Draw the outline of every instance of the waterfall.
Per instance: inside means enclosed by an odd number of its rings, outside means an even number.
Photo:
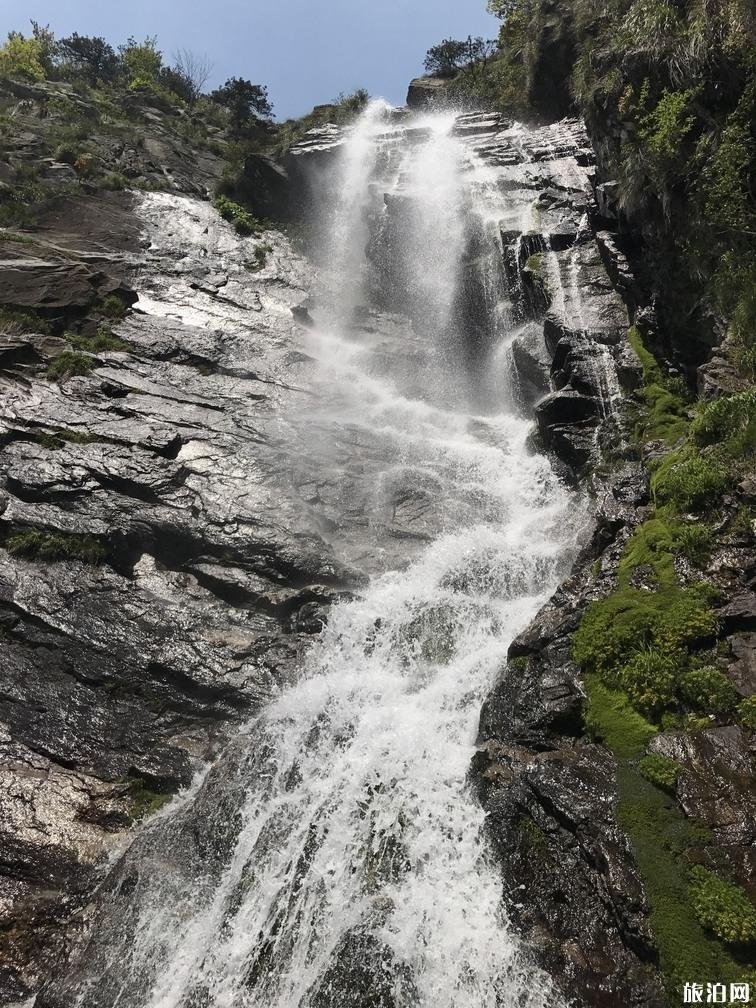
[[[313,328],[302,335],[311,399],[287,421],[302,440],[301,465],[339,474],[340,514],[329,534],[335,552],[366,573],[366,588],[336,605],[288,688],[234,739],[190,797],[164,810],[147,825],[113,867],[92,914],[91,935],[65,981],[70,1003],[87,1008],[483,1008],[559,1005],[559,999],[508,926],[506,894],[488,849],[484,819],[468,781],[480,707],[514,636],[527,625],[567,569],[580,519],[579,501],[558,482],[547,459],[528,450],[529,423],[518,414],[505,382],[488,379],[510,359],[501,352],[514,326],[497,222],[507,198],[444,113],[403,121],[375,102],[348,135],[320,215],[322,288]]]

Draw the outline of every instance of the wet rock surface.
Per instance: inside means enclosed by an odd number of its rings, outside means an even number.
[[[648,497],[645,476],[636,464],[617,476],[600,503],[592,542],[586,546],[586,558],[602,555],[602,572],[596,575],[584,561],[541,611],[536,619],[510,646],[507,662],[481,713],[478,753],[474,763],[475,778],[488,818],[489,828],[503,868],[507,904],[538,958],[566,994],[582,1005],[664,1005],[666,1001],[654,970],[655,953],[648,917],[649,911],[630,845],[615,817],[617,793],[615,760],[609,752],[585,739],[583,721],[584,696],[580,672],[572,660],[572,638],[586,605],[614,587],[612,567],[633,527],[645,516]]]
[[[253,274],[245,269],[245,245],[208,205],[162,195],[133,197],[125,207],[120,195],[108,209],[124,237],[139,219],[145,250],[130,241],[98,244],[96,273],[78,260],[22,259],[5,264],[12,303],[80,313],[102,291],[125,290],[125,277],[142,295],[134,313],[112,327],[124,350],[99,352],[89,372],[54,383],[44,376],[47,362],[68,345],[66,339],[28,335],[7,339],[2,366],[0,485],[0,614],[5,675],[2,699],[2,917],[5,932],[1,984],[5,1001],[23,997],[63,947],[60,924],[92,882],[94,868],[138,811],[140,788],[160,798],[186,785],[232,724],[248,718],[280,687],[331,601],[355,585],[358,575],[335,561],[332,550],[302,516],[307,510],[289,476],[295,461],[279,427],[286,403],[298,397],[295,307],[305,296],[310,273],[280,235],[265,236],[270,250],[264,269]],[[74,223],[75,204],[46,227],[42,254],[75,233],[78,244],[87,246],[86,222]],[[34,535],[54,537],[48,555],[23,545]],[[92,555],[80,559],[65,554],[72,540]]]

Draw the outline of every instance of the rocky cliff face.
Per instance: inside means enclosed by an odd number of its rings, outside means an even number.
[[[9,325],[1,338],[0,628],[6,675],[0,710],[4,727],[0,824],[5,854],[0,865],[3,942],[0,991],[7,1003],[23,999],[63,965],[73,939],[88,928],[103,859],[138,834],[140,818],[189,782],[235,728],[295,674],[300,654],[327,617],[328,604],[361,584],[361,574],[336,558],[332,544],[364,524],[363,474],[349,474],[354,507],[344,512],[337,458],[331,471],[306,456],[304,431],[286,419],[305,393],[309,365],[297,338],[309,321],[307,299],[316,283],[311,268],[279,231],[241,240],[200,195],[220,171],[210,155],[194,169],[190,149],[164,137],[134,177],[167,177],[168,193],[66,193],[40,214],[33,229],[3,234],[1,271],[6,311],[33,314],[37,324]],[[534,954],[567,996],[585,1005],[663,1004],[655,904],[637,835],[628,825],[628,780],[636,781],[638,754],[621,752],[585,720],[594,704],[572,644],[588,606],[616,590],[627,545],[653,512],[647,472],[634,436],[626,398],[646,385],[642,346],[627,339],[631,321],[647,337],[657,324],[635,266],[637,244],[619,229],[606,188],[597,187],[593,152],[581,123],[573,119],[526,132],[499,115],[460,115],[454,127],[511,195],[511,217],[499,221],[503,262],[523,325],[509,349],[523,415],[535,415],[534,447],[554,454],[566,481],[596,491],[598,517],[571,576],[516,642],[482,713],[474,776],[502,866],[507,907]],[[697,862],[751,884],[747,726],[713,715],[706,724],[650,734],[643,745],[679,766],[668,807],[710,827],[694,852]],[[731,491],[725,523],[704,571],[721,589],[716,634],[731,679],[742,696],[753,694],[752,536],[731,521],[755,492],[745,480]],[[435,535],[431,495],[406,486],[390,501],[379,544],[394,557]],[[287,167],[298,205],[305,178],[325,178],[342,134],[333,126],[316,132],[292,150]],[[407,210],[400,200],[388,205],[380,246],[387,249]],[[411,355],[411,330],[385,314],[380,322]],[[472,281],[459,310],[470,314],[485,292]],[[652,588],[650,570],[636,566],[633,586]],[[21,135],[15,149],[33,160],[34,139]],[[373,249],[373,267],[390,278],[390,261]],[[685,583],[699,579],[691,566],[678,572]],[[120,167],[131,165],[128,151],[114,151]],[[66,170],[54,161],[43,169],[52,177]],[[375,331],[376,317],[364,318],[365,336]],[[469,261],[477,260],[472,224]]]

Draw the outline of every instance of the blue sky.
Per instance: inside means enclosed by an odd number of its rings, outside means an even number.
[[[223,82],[228,76],[240,76],[268,85],[277,118],[303,114],[314,105],[361,86],[395,104],[403,104],[409,79],[421,72],[425,51],[441,38],[474,35],[495,38],[499,23],[485,11],[485,0],[0,0],[0,32],[29,29],[29,17],[49,26],[59,35],[78,33],[104,36],[115,45],[132,34],[139,38],[155,33],[166,57],[181,46],[207,55],[214,65],[212,86]]]

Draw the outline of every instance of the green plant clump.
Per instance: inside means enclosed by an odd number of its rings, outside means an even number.
[[[738,716],[742,725],[748,729],[756,731],[756,695],[752,695],[742,700],[738,707]]]
[[[95,335],[87,335],[68,332],[65,337],[75,350],[91,354],[108,351],[116,351],[125,352],[132,349],[131,344],[114,334],[105,326],[99,326]]]
[[[84,353],[68,351],[64,351],[52,359],[49,364],[46,373],[49,381],[61,382],[73,376],[88,374],[98,363],[96,358]]]
[[[725,942],[732,944],[744,944],[756,940],[756,909],[744,891],[739,887],[722,879],[702,866],[696,866],[691,870],[690,877],[691,897],[698,919],[703,926],[710,929]]]
[[[106,553],[104,546],[97,540],[90,536],[29,530],[8,536],[5,542],[6,549],[14,555],[51,561],[56,560],[78,560],[92,564],[98,564],[104,560]]]
[[[108,318],[114,320],[122,320],[127,313],[127,307],[121,298],[114,294],[110,294],[103,299],[101,307],[103,314]]]
[[[717,618],[709,603],[709,591],[704,584],[687,588],[666,587],[654,592],[633,588],[622,588],[605,598],[592,603],[587,609],[580,626],[573,637],[573,655],[576,661],[587,670],[609,675],[627,661],[627,657],[640,648],[656,646],[661,652],[671,653],[684,650],[715,635],[718,627]]]
[[[673,760],[659,754],[649,754],[641,759],[639,763],[639,771],[645,779],[666,791],[674,791],[681,769],[680,765]]]
[[[51,331],[50,324],[33,311],[22,311],[0,308],[0,332],[15,335],[20,335],[28,333],[39,333],[45,335],[49,335]]]
[[[708,713],[723,714],[732,712],[737,704],[738,696],[729,678],[718,669],[712,666],[691,669],[684,673],[680,682],[680,694],[690,705]]]
[[[671,446],[685,436],[688,428],[688,406],[687,397],[677,383],[665,378],[657,361],[644,344],[640,333],[636,327],[631,327],[628,333],[628,340],[635,351],[641,364],[643,383],[638,393],[643,406],[643,415],[638,427],[638,433],[642,440],[662,440]]]
[[[657,469],[652,478],[652,491],[657,504],[669,504],[679,512],[687,513],[705,510],[715,505],[731,483],[731,476],[714,458],[700,456],[686,447],[668,455]]]
[[[132,776],[129,780],[128,792],[132,803],[131,814],[134,820],[142,819],[156,812],[171,799],[171,795],[157,792],[151,789],[144,778],[137,776]]]
[[[218,195],[214,201],[214,205],[223,219],[232,224],[238,234],[244,236],[253,234],[261,230],[261,225],[253,215],[242,206],[223,195]]]

